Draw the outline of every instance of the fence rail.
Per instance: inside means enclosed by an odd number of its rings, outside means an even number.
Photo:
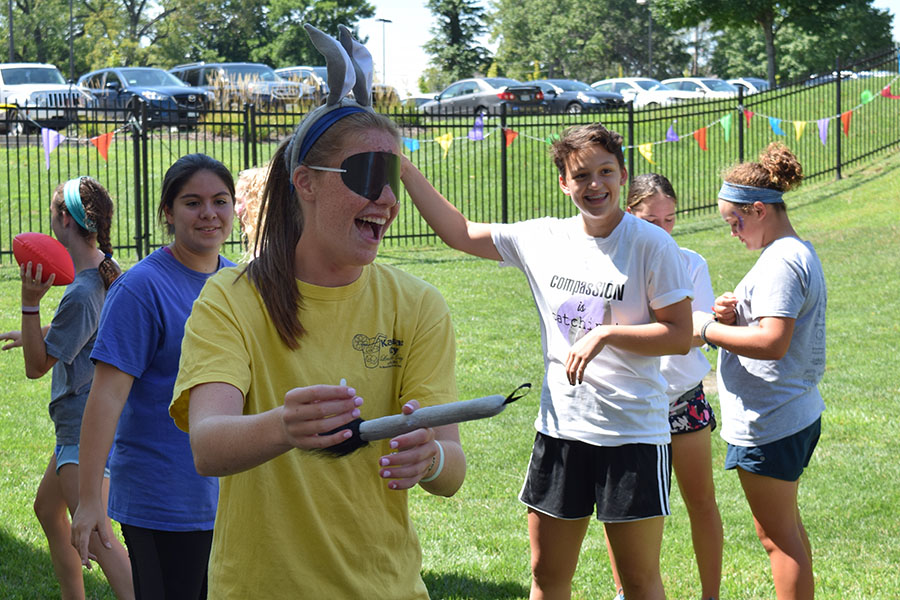
[[[392,112],[390,116],[400,125],[406,152],[437,188],[472,220],[509,222],[539,216],[569,216],[575,209],[558,188],[556,170],[549,157],[548,142],[572,125],[600,120],[624,135],[628,177],[653,170],[670,178],[679,196],[678,215],[685,217],[714,211],[721,170],[734,162],[754,159],[770,141],[783,140],[799,157],[808,179],[840,177],[843,168],[900,145],[900,80],[898,51],[894,49],[851,65],[836,64],[835,75],[738,98],[687,103],[635,111],[630,103],[625,109],[592,114],[469,116]],[[0,181],[0,263],[11,262],[12,237],[23,231],[49,232],[49,198],[57,184],[77,175],[92,175],[108,189],[116,202],[112,241],[118,254],[140,258],[167,241],[163,229],[154,223],[163,173],[174,160],[188,152],[203,152],[220,160],[235,173],[266,163],[303,114],[259,109],[255,106],[206,112],[197,127],[181,128],[147,120],[147,105],[140,103],[128,110],[80,108],[64,130],[36,129],[31,133],[13,133],[23,125],[10,110],[0,117],[0,130],[11,132],[0,140],[0,154],[5,160],[5,180]],[[384,241],[387,245],[431,243],[439,241],[401,192],[401,212]],[[236,247],[243,243],[237,229],[227,243]]]

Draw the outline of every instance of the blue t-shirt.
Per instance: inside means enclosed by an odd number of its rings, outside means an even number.
[[[184,326],[194,302],[210,275],[190,270],[164,249],[159,249],[135,265],[111,286],[102,312],[97,340],[90,359],[110,364],[135,378],[119,421],[110,462],[109,516],[119,522],[134,526],[167,531],[212,530],[214,522],[218,492],[218,479],[198,475],[194,465],[188,435],[177,428],[168,413],[179,363]],[[219,268],[234,264],[220,257]]]
[[[81,270],[67,287],[55,313],[45,340],[47,354],[58,359],[52,370],[50,416],[55,426],[57,445],[73,445],[79,443],[82,416],[92,381],[93,369],[90,356],[96,338],[98,323],[106,292],[102,279],[97,268]]]

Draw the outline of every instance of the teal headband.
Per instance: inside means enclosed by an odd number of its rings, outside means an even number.
[[[783,203],[783,192],[777,190],[737,184],[734,184],[724,181],[718,195],[719,199],[739,204],[751,204],[758,201],[762,203],[768,204]]]
[[[80,192],[80,186],[81,182],[84,177],[77,177],[66,182],[64,186],[63,193],[66,209],[69,214],[81,227],[90,232],[96,232],[96,228],[93,222],[87,219]]]

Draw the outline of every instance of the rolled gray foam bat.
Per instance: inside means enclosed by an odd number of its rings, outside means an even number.
[[[507,396],[496,395],[426,407],[418,409],[409,415],[399,414],[377,418],[368,421],[358,418],[348,424],[321,435],[329,435],[348,428],[353,435],[341,443],[313,451],[330,456],[346,456],[376,440],[391,438],[417,429],[433,427],[481,419],[495,416],[504,410],[506,406],[524,396],[530,391],[531,383],[524,383]]]

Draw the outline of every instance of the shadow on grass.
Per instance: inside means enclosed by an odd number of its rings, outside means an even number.
[[[45,550],[40,550],[13,535],[7,530],[0,528],[0,600],[35,600],[59,597],[60,591],[54,573],[49,553]],[[95,565],[96,574],[85,571],[85,594],[88,599],[115,599],[114,595],[103,577],[99,572],[99,568]]]
[[[529,593],[529,588],[516,581],[487,581],[474,578],[470,576],[456,573],[436,573],[428,571],[421,573],[432,600],[439,600],[447,598],[483,599],[498,600],[526,598]]]

